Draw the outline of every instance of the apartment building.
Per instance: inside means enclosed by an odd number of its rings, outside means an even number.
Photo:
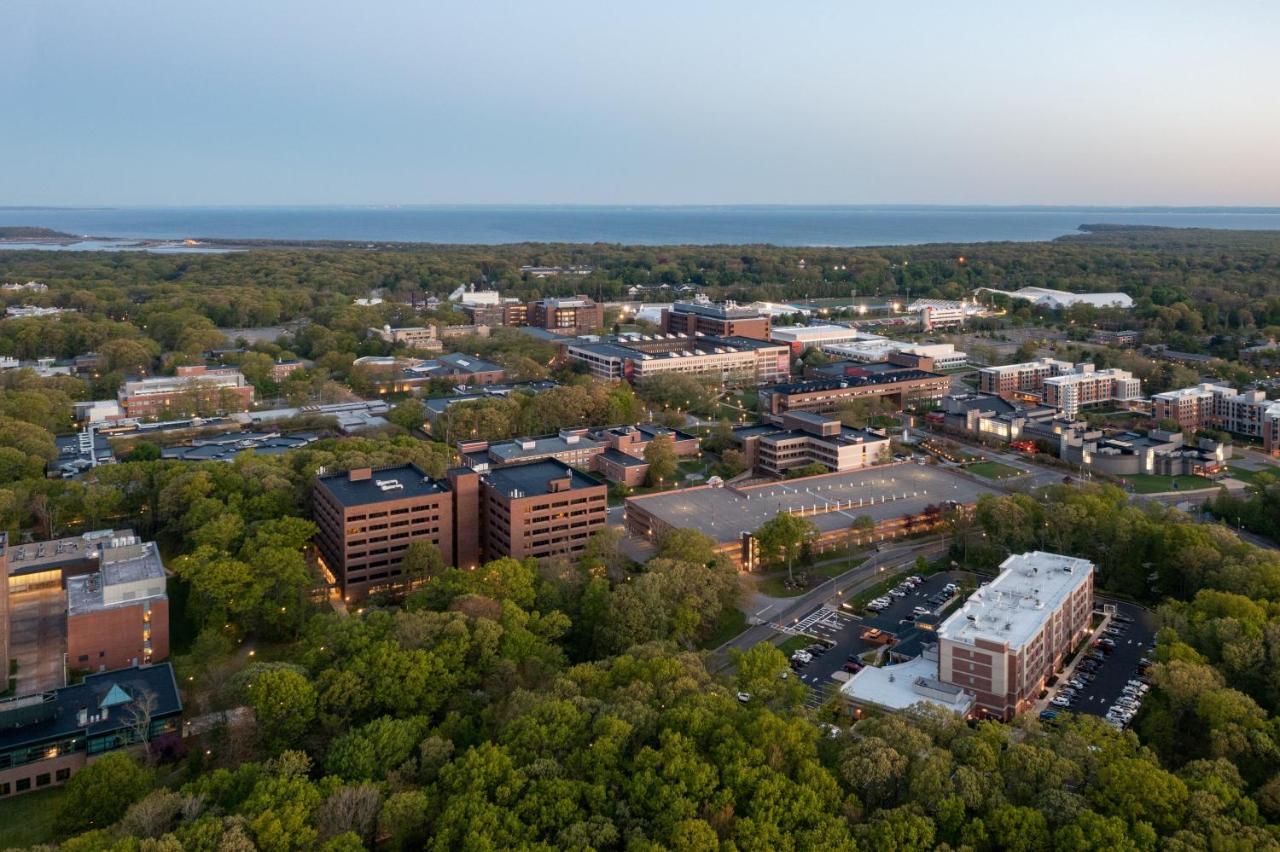
[[[210,368],[203,365],[179,366],[174,376],[162,376],[125,382],[118,391],[117,401],[126,418],[145,419],[174,414],[209,414],[244,411],[251,407],[254,400],[254,389],[239,370],[232,368]]]
[[[759,394],[759,409],[761,413],[777,415],[792,411],[807,411],[830,414],[847,401],[870,398],[885,398],[900,409],[910,399],[931,399],[944,397],[951,383],[947,377],[924,370],[900,367],[885,363],[852,366],[846,369],[844,377],[786,384],[760,389]]]
[[[94,671],[114,670],[165,660],[169,652],[169,602],[166,592],[166,572],[154,542],[136,542],[101,549],[99,570],[66,578],[67,616],[66,624],[67,662],[72,669]]]
[[[486,559],[508,556],[519,559],[531,557],[570,556],[584,549],[591,535],[605,526],[607,521],[607,486],[558,461],[548,459],[537,462],[494,468],[483,474],[481,491],[483,536]]]
[[[1042,358],[1037,361],[983,368],[979,372],[979,392],[1007,396],[1017,394],[1039,394],[1043,389],[1045,380],[1057,376],[1067,374],[1073,370],[1073,365],[1069,362],[1048,358]]]
[[[316,544],[326,572],[346,600],[360,599],[374,592],[392,588],[402,580],[401,560],[411,541],[427,540],[438,546],[446,564],[454,564],[454,496],[448,484],[432,479],[413,463],[379,469],[359,468],[342,473],[317,477],[313,494],[313,516],[318,528]]]
[[[97,756],[148,740],[155,754],[173,753],[181,738],[182,699],[170,663],[91,674],[78,683],[48,692],[0,700],[0,798],[62,784]]]
[[[725,338],[686,335],[682,333],[662,335],[628,335],[608,337],[596,342],[568,343],[565,348],[566,358],[585,363],[593,378],[639,382],[656,375],[671,373],[691,375],[728,385],[747,386],[786,380],[790,375],[790,349],[787,345],[743,337]]]
[[[846,427],[837,419],[806,411],[789,411],[775,418],[775,423],[743,427],[734,431],[734,441],[749,465],[763,475],[784,476],[788,471],[819,463],[830,472],[841,472],[860,469],[888,459],[890,442],[886,435],[869,430]]]
[[[702,301],[677,302],[662,310],[661,323],[663,331],[669,334],[701,334],[718,337],[743,337],[766,341],[771,340],[771,316],[752,307],[740,306],[730,300],[720,304]]]
[[[527,323],[532,326],[571,335],[584,335],[597,331],[603,327],[603,307],[586,295],[579,295],[569,298],[546,298],[528,303]]]
[[[1203,383],[1195,386],[1152,395],[1152,415],[1156,421],[1167,419],[1176,421],[1181,429],[1189,431],[1207,428],[1219,429],[1239,435],[1262,439],[1266,452],[1280,455],[1280,401],[1267,400],[1264,390],[1239,391],[1226,385]]]
[[[1105,402],[1134,400],[1141,396],[1141,382],[1129,372],[1117,369],[1096,370],[1092,364],[1076,365],[1074,372],[1047,378],[1043,381],[1043,401],[1059,409],[1065,416],[1074,417],[1082,407]]]
[[[975,694],[977,708],[992,716],[1007,720],[1031,707],[1072,648],[1083,639],[1090,625],[1093,602],[1093,565],[1086,560],[1037,551],[1009,556],[1002,564],[999,576],[978,590],[938,627],[939,679]]]

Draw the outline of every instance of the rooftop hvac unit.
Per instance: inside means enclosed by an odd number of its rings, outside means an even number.
[[[403,490],[404,486],[398,479],[392,479],[390,480],[376,480],[375,484],[380,490],[384,492],[396,490]]]

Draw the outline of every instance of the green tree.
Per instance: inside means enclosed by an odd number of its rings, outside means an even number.
[[[654,437],[644,449],[644,459],[648,466],[646,477],[647,484],[652,485],[663,483],[667,480],[673,478],[678,470],[678,458],[672,438],[666,434],[659,434]]]
[[[808,519],[785,512],[779,512],[776,516],[763,524],[754,534],[760,549],[761,557],[765,562],[775,564],[782,563],[786,565],[789,579],[794,583],[793,568],[794,560],[800,553],[804,544],[816,534],[816,526]]]
[[[316,695],[314,687],[306,674],[289,667],[273,667],[261,670],[252,677],[247,690],[247,699],[258,721],[262,736],[270,749],[279,750],[296,743],[309,730],[316,713]]]
[[[77,772],[67,783],[63,795],[58,803],[55,823],[62,834],[71,834],[97,827],[109,826],[123,816],[130,805],[139,800],[152,789],[153,774],[124,753],[116,751],[103,755]]]

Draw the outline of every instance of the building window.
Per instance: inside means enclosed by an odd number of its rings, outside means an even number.
[[[16,781],[15,788],[17,792],[23,792],[29,790],[31,787],[31,778],[21,778]]]
[[[51,782],[51,775],[48,773],[42,773],[36,776],[36,786],[41,787],[48,786]]]
[[[61,768],[56,771],[55,776],[55,780],[60,783],[69,779],[71,772],[70,768]]]

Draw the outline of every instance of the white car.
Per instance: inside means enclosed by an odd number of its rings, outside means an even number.
[[[751,695],[746,692],[741,691],[737,693],[737,700],[742,703],[747,703],[751,700]]]

